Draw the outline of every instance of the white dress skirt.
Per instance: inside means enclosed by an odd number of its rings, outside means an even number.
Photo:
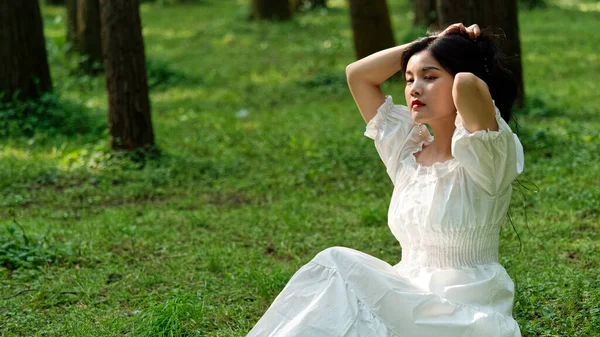
[[[423,126],[421,136],[407,106],[394,104],[390,95],[366,126],[365,136],[372,138],[394,187],[388,213],[388,225],[402,247],[402,258],[395,266],[365,253],[346,247],[331,247],[320,252],[294,274],[247,336],[253,337],[521,337],[519,326],[512,316],[514,284],[504,268],[497,262],[500,227],[506,216],[512,192],[511,182],[523,171],[524,159],[521,143],[496,109],[497,131],[483,130],[470,133],[464,128],[458,114],[455,121],[456,129],[452,138],[452,159],[432,166],[422,166],[416,162],[414,154],[434,139]]]

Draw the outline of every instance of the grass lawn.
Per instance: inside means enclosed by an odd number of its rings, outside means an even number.
[[[331,10],[304,13],[285,23],[247,22],[245,0],[213,0],[194,5],[141,6],[141,15],[150,75],[152,114],[157,142],[166,154],[158,161],[139,167],[123,159],[110,158],[107,132],[91,132],[69,136],[50,133],[0,140],[0,336],[245,336],[296,270],[324,249],[335,245],[355,248],[395,265],[402,251],[386,224],[392,185],[370,139],[362,135],[365,126],[346,86],[344,69],[354,58],[346,1],[330,0]],[[530,104],[518,116],[520,137],[526,152],[526,168],[521,180],[540,189],[525,200],[516,192],[511,213],[523,247],[508,221],[501,235],[501,261],[516,284],[514,314],[525,336],[600,336],[600,117],[600,34],[600,9],[590,4],[585,12],[574,6],[521,12],[519,17],[526,91]],[[43,7],[44,22],[54,86],[61,97],[101,126],[106,121],[107,107],[104,79],[71,74],[72,62],[64,58],[65,12],[59,7]],[[407,1],[389,0],[397,43],[410,34],[411,12]],[[402,102],[402,83],[386,83],[383,90]]]

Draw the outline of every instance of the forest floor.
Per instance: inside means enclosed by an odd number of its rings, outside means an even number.
[[[402,250],[387,226],[387,210],[393,187],[370,139],[363,135],[365,124],[347,88],[344,69],[354,58],[351,30],[345,0],[331,0],[332,9],[298,14],[289,23],[247,22],[245,1],[221,0],[184,5],[142,5],[141,11],[151,89],[150,95],[155,136],[164,156],[143,166],[110,155],[107,131],[70,135],[38,132],[34,137],[0,138],[0,336],[245,336],[296,270],[329,246],[347,246],[394,264],[399,261]],[[526,152],[525,172],[520,178],[526,187],[536,185],[540,192],[514,193],[511,214],[519,238],[508,221],[501,232],[500,260],[517,286],[513,313],[525,336],[597,336],[600,329],[600,179],[600,58],[600,7],[555,7],[520,12],[519,16],[527,107],[516,113],[519,124],[518,133]],[[55,92],[100,126],[107,124],[107,101],[103,77],[90,77],[73,72],[73,61],[65,58],[65,9],[45,6],[43,15]],[[417,35],[410,28],[412,14],[406,1],[388,0],[397,44]],[[401,80],[384,84],[383,90],[404,105]]]

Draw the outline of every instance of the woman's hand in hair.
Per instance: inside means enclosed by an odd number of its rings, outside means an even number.
[[[436,35],[436,37],[440,37],[452,32],[461,32],[466,33],[473,39],[475,39],[480,35],[481,31],[478,25],[474,24],[468,27],[466,27],[461,23],[456,23],[449,26],[443,31],[440,33]]]

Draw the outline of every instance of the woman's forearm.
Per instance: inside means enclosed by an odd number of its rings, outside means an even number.
[[[401,55],[410,43],[382,50],[354,62],[347,66],[346,73],[349,79],[352,78],[362,81],[366,81],[370,84],[378,86],[396,73],[401,70]]]

